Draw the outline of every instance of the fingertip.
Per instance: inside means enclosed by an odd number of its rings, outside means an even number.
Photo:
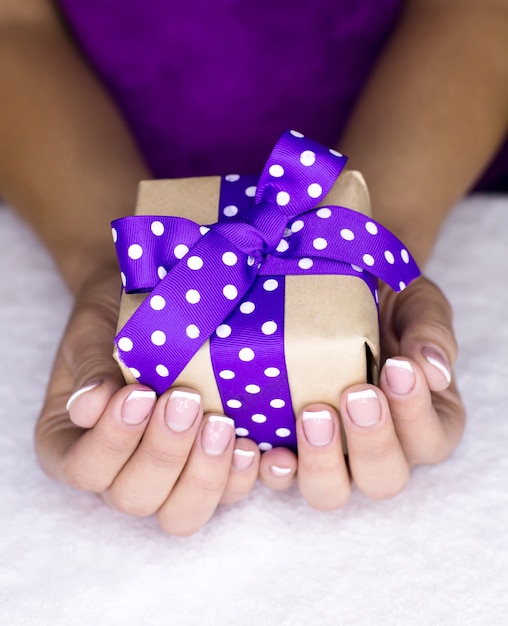
[[[387,389],[392,394],[396,396],[405,396],[410,393],[414,389],[416,382],[416,376],[415,369],[411,361],[402,357],[388,357],[385,362],[381,374],[380,381],[382,388]]]
[[[161,396],[159,406],[164,412],[164,420],[167,426],[175,433],[185,433],[195,425],[201,422],[203,417],[203,404],[201,396],[196,390],[188,387],[172,387]]]
[[[274,448],[262,454],[260,462],[260,478],[261,482],[270,488],[279,491],[288,489],[293,483],[295,479],[297,467],[297,460],[295,454],[287,448]]]
[[[340,429],[338,417],[336,410],[332,407],[324,404],[313,404],[304,408],[298,416],[297,419],[299,437],[298,440],[299,448],[302,448],[304,442],[313,447],[318,448],[323,448],[329,445],[336,435],[336,431]]]
[[[380,423],[385,421],[386,413],[386,400],[382,391],[373,385],[367,384],[359,384],[348,388],[341,394],[341,414],[344,427],[346,431],[353,429],[354,431],[375,430],[379,427]]]
[[[101,382],[95,382],[84,386],[72,393],[68,400],[66,404],[66,411],[70,411],[71,406],[79,397],[92,390],[99,386],[100,386]]]
[[[233,452],[232,463],[232,469],[236,472],[244,472],[251,470],[259,465],[260,454],[259,450],[255,444],[251,447],[247,447],[244,442],[237,442],[236,446]]]
[[[202,450],[210,457],[221,457],[225,454],[229,455],[230,460],[233,453],[233,443],[235,438],[234,421],[232,418],[221,414],[212,414],[205,417],[200,435],[200,441]]]
[[[76,425],[83,428],[92,428],[98,421],[104,412],[111,399],[121,386],[115,381],[111,379],[107,379],[100,381],[95,381],[84,385],[72,393],[67,402],[66,406],[70,419]]]
[[[430,390],[425,372],[418,361],[400,356],[389,357],[385,362],[381,371],[379,382],[379,389],[384,398],[390,414],[395,407],[400,407],[400,410],[408,411],[408,407],[421,406],[423,402],[427,406],[431,401]]]
[[[449,387],[452,379],[452,372],[450,362],[445,353],[434,346],[425,346],[421,352],[423,359],[422,365],[429,387],[433,391],[443,391]]]

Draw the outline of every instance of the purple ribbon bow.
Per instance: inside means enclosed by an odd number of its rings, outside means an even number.
[[[252,437],[264,451],[275,445],[295,447],[294,421],[283,349],[284,274],[351,274],[365,279],[377,301],[377,277],[382,279],[398,292],[419,275],[418,267],[401,242],[381,225],[368,217],[342,207],[315,207],[328,193],[346,163],[346,157],[306,138],[296,131],[287,131],[275,146],[256,185],[256,177],[226,176],[222,181],[218,223],[204,227],[183,218],[156,216],[132,216],[113,221],[113,233],[126,293],[151,292],[115,338],[120,358],[136,378],[160,394],[170,387],[200,347],[210,338],[212,364],[224,407],[235,420],[237,435]]]

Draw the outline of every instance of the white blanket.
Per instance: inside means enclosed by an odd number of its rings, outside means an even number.
[[[56,346],[70,307],[70,299],[44,249],[8,207],[0,207],[0,269],[2,292],[0,310],[0,622],[1,626],[145,625],[389,625],[477,625],[496,626],[508,623],[508,279],[508,197],[475,196],[460,204],[450,216],[427,270],[448,295],[456,311],[456,328],[461,350],[456,372],[470,415],[464,439],[452,458],[441,466],[416,469],[406,490],[393,500],[374,502],[355,491],[347,507],[335,513],[316,513],[303,502],[296,490],[277,495],[259,485],[247,500],[233,508],[222,508],[207,527],[193,537],[183,539],[164,535],[152,519],[132,519],[107,508],[95,495],[74,491],[43,476],[33,453],[32,434]]]

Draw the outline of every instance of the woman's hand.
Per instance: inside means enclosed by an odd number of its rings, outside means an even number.
[[[187,535],[196,531],[209,519],[220,502],[233,503],[248,494],[257,479],[260,455],[258,447],[251,441],[243,439],[236,441],[233,421],[222,415],[203,415],[203,405],[198,394],[193,389],[173,388],[158,399],[150,388],[139,384],[125,385],[118,367],[111,355],[118,313],[120,289],[118,269],[114,267],[97,273],[88,280],[80,292],[56,357],[44,405],[36,428],[35,443],[41,465],[48,475],[77,488],[97,493],[112,507],[132,515],[147,516],[155,513],[162,528],[172,534]]]
[[[111,354],[118,312],[120,289],[116,267],[91,277],[79,294],[55,361],[47,396],[36,430],[36,448],[41,465],[49,475],[76,488],[96,492],[112,507],[136,516],[156,515],[163,530],[180,535],[192,534],[209,520],[219,503],[234,503],[250,492],[259,472],[264,483],[278,490],[288,487],[297,475],[301,493],[311,506],[323,510],[341,507],[349,498],[352,480],[362,492],[375,499],[393,496],[404,487],[412,465],[441,462],[451,453],[459,441],[464,425],[464,409],[450,373],[457,354],[449,305],[437,286],[422,277],[398,296],[387,289],[381,292],[381,313],[384,363],[379,388],[366,384],[353,386],[342,394],[340,410],[348,448],[347,458],[343,454],[339,417],[336,410],[320,403],[306,408],[297,417],[298,457],[282,447],[264,453],[261,460],[257,446],[249,439],[235,439],[233,423],[228,417],[203,415],[202,400],[193,389],[173,388],[157,399],[152,390],[140,384],[126,385]]]
[[[287,488],[296,477],[302,494],[312,507],[323,510],[339,508],[349,499],[352,481],[365,494],[373,498],[389,498],[399,493],[408,480],[411,468],[417,465],[439,463],[450,455],[460,440],[465,422],[465,411],[452,375],[452,367],[457,355],[457,348],[453,332],[451,308],[441,291],[428,279],[421,277],[399,295],[386,288],[382,290],[380,303],[382,348],[384,363],[380,376],[379,388],[368,384],[356,385],[345,390],[341,397],[340,412],[348,449],[347,457],[343,456],[339,417],[332,407],[318,404],[308,407],[297,416],[298,459],[288,450],[277,448],[263,454],[260,469],[262,480],[275,489]]]

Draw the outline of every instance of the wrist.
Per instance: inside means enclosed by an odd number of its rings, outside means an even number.
[[[373,217],[381,223],[401,241],[415,259],[420,268],[424,266],[430,256],[446,212],[441,213],[426,211],[424,207],[418,207],[410,204],[402,205],[395,203],[388,207],[380,203],[373,202]]]
[[[113,242],[109,241],[96,244],[73,246],[65,246],[58,249],[58,251],[54,251],[54,256],[57,266],[64,281],[71,292],[75,295],[91,280],[98,275],[115,273],[119,277],[119,269]]]

